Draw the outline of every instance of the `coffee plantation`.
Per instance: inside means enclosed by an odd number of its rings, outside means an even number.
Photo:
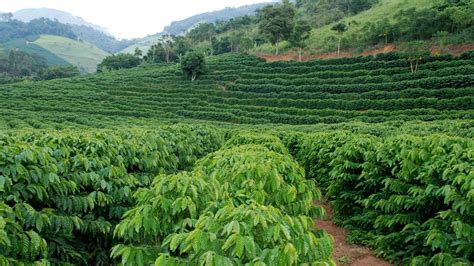
[[[327,200],[334,211],[334,223],[347,229],[349,241],[371,248],[376,255],[396,265],[473,265],[474,254],[474,53],[457,56],[424,56],[415,74],[410,71],[410,61],[402,54],[392,53],[376,56],[297,62],[265,62],[251,55],[227,54],[207,58],[207,71],[192,81],[183,76],[178,65],[153,65],[64,79],[35,82],[28,81],[0,86],[0,265],[335,265],[341,262],[334,259],[335,239],[313,221],[327,214],[319,202]]]

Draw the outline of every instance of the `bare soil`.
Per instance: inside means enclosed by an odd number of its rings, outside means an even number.
[[[339,57],[343,58],[346,57],[362,56],[375,55],[382,53],[386,53],[397,50],[396,44],[388,44],[381,48],[372,48],[368,49],[361,53],[357,53],[346,51],[341,51]],[[267,62],[282,61],[298,61],[299,59],[297,52],[289,52],[289,53],[277,55],[271,54],[257,54],[258,57],[264,58]],[[474,50],[474,44],[463,44],[461,45],[450,45],[445,48],[443,52],[457,56],[465,52],[469,51]],[[303,62],[320,59],[325,59],[338,58],[337,52],[333,52],[329,53],[324,53],[315,55],[311,55],[306,53],[301,57]],[[433,54],[437,54],[441,53],[439,46],[432,46],[429,51]]]
[[[315,223],[317,227],[323,229],[334,237],[334,244],[333,257],[337,265],[366,266],[390,266],[391,264],[381,258],[375,257],[370,249],[363,247],[347,243],[346,238],[347,234],[346,230],[335,225],[332,221],[332,209],[329,204],[323,202],[319,202],[316,204],[325,208],[327,214],[325,220],[316,220]]]

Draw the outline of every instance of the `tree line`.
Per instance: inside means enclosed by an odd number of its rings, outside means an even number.
[[[3,57],[0,56],[0,84],[11,83],[29,79],[30,80],[48,80],[58,78],[63,78],[76,76],[80,74],[79,69],[75,66],[70,65],[64,66],[48,66],[46,60],[42,57],[35,54],[31,54],[15,49],[9,51],[8,55]]]
[[[45,18],[40,18],[32,20],[27,23],[18,20],[12,19],[11,12],[6,14],[2,14],[2,19],[0,19],[0,43],[7,42],[16,39],[24,38],[30,36],[45,34],[61,36],[72,39],[76,40],[77,38],[76,34],[72,30],[70,26],[59,22],[56,20],[52,20]]]
[[[474,4],[473,0],[444,0],[430,8],[420,9],[404,9],[395,14],[396,19],[370,22],[361,25],[356,21],[345,21],[340,19],[350,15],[354,15],[370,8],[379,2],[378,0],[355,0],[351,1],[335,0],[319,1],[299,0],[294,3],[286,0],[279,3],[266,6],[258,10],[254,16],[245,16],[215,23],[200,23],[190,30],[183,36],[165,35],[146,52],[137,49],[133,55],[117,55],[105,60],[99,67],[99,71],[132,67],[145,63],[171,63],[180,62],[186,53],[192,51],[205,55],[216,55],[233,52],[247,53],[265,43],[273,45],[276,55],[280,54],[282,42],[297,50],[301,62],[304,51],[308,49],[314,28],[330,24],[334,35],[330,36],[327,42],[332,44],[339,58],[342,49],[359,45],[365,46],[389,42],[423,40],[435,38],[442,44],[448,35],[452,33],[472,35]],[[416,73],[424,56],[422,43],[412,42],[409,49],[413,53],[405,55],[410,60],[411,72]],[[330,19],[324,18],[323,14],[339,14]],[[111,64],[110,61],[122,61],[123,63]],[[351,31],[351,27],[359,29]]]

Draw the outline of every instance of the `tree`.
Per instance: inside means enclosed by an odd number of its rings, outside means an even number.
[[[13,18],[13,14],[11,13],[0,13],[0,21],[9,21]]]
[[[224,53],[228,53],[232,51],[232,44],[229,37],[226,36],[219,39],[213,38],[211,43],[212,47],[212,51],[213,50],[215,55],[223,54]]]
[[[165,59],[167,63],[171,63],[170,62],[172,59],[173,54],[174,42],[173,37],[170,35],[165,35],[164,37],[163,35],[162,43],[165,53]]]
[[[126,68],[132,68],[137,66],[140,65],[140,59],[131,54],[119,54],[117,55],[112,55],[105,58],[104,59],[97,67],[97,72],[102,72],[108,70],[116,70]]]
[[[290,39],[290,42],[293,46],[298,48],[299,61],[301,62],[302,60],[302,50],[307,47],[306,46],[306,41],[309,39],[312,28],[311,27],[307,21],[299,20],[296,24]]]
[[[279,46],[280,42],[289,39],[293,31],[294,19],[296,14],[296,10],[294,5],[289,2],[288,0],[284,0],[282,4],[278,5],[270,5],[265,7],[259,11],[259,15],[261,19],[259,26],[260,32],[267,35],[272,44],[276,46],[276,54],[279,55]]]
[[[195,43],[206,41],[210,42],[215,34],[216,34],[216,29],[213,23],[201,23],[196,27],[189,32],[187,36]]]
[[[189,39],[185,37],[181,36],[173,36],[174,45],[173,50],[180,61],[184,55],[191,49],[191,44]]]
[[[68,66],[55,66],[47,68],[42,74],[42,79],[47,80],[55,79],[60,78],[65,78],[72,77],[80,75],[80,73],[79,69],[75,66],[70,65]]]
[[[233,31],[235,32],[231,32],[230,36],[228,37],[230,42],[230,48],[231,52],[234,52],[239,51],[240,45],[244,37],[244,33],[241,31]]]
[[[348,30],[348,29],[347,25],[342,22],[340,22],[332,27],[331,30],[337,32],[337,33],[339,36],[338,40],[337,53],[338,58],[340,55],[340,47],[343,34]]]
[[[239,51],[246,53],[248,53],[250,49],[254,46],[254,41],[248,37],[243,37],[241,40],[240,38]]]
[[[162,43],[160,42],[157,43],[151,46],[146,55],[143,60],[149,63],[161,63],[166,62],[166,52],[164,47]]]
[[[134,55],[135,57],[140,58],[143,56],[143,51],[138,47],[136,47],[134,51]]]
[[[405,53],[407,59],[410,63],[410,68],[412,73],[416,73],[418,70],[419,65],[425,56],[429,55],[429,52],[427,52],[424,46],[424,42],[422,41],[413,41],[406,44],[407,48],[409,52]]]
[[[447,31],[439,31],[433,35],[433,39],[434,38],[438,40],[438,49],[437,54],[441,54],[445,52],[446,52],[446,40],[449,34]]]
[[[202,53],[194,52],[196,51],[191,51],[186,54],[181,61],[181,67],[186,76],[190,77],[193,82],[196,79],[199,74],[203,74],[205,70],[205,57]]]
[[[7,63],[7,68],[6,72],[7,72],[12,76],[18,78],[29,76],[35,76],[47,67],[46,59],[40,56],[33,54],[29,54],[18,49],[14,49],[9,52]]]

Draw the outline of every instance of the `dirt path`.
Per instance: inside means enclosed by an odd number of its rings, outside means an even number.
[[[325,220],[316,220],[315,222],[317,227],[325,230],[334,237],[334,248],[333,255],[335,262],[339,265],[364,266],[389,266],[390,264],[386,261],[382,259],[375,257],[370,249],[355,245],[347,243],[346,238],[346,230],[335,225],[332,221],[332,210],[330,206],[326,203],[318,202],[318,205],[322,206],[326,209],[327,216]]]

